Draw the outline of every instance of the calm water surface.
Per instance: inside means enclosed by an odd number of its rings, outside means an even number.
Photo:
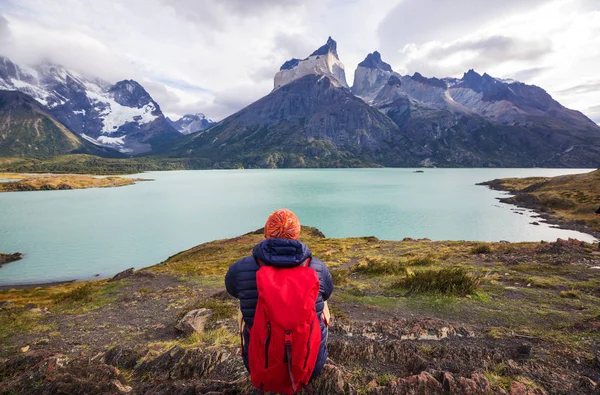
[[[414,169],[334,169],[330,170],[273,170],[152,172],[137,176],[156,180],[119,188],[59,191],[0,193],[0,252],[25,252],[26,259],[0,267],[0,285],[90,278],[97,274],[109,276],[129,267],[141,268],[157,263],[180,251],[210,240],[232,237],[260,228],[269,214],[277,208],[286,207],[292,209],[304,224],[317,227],[329,237],[340,237],[373,235],[381,239],[430,238],[435,240],[534,241],[572,237],[591,242],[594,238],[586,234],[530,224],[532,213],[517,215],[513,206],[501,204],[495,198],[504,195],[474,183],[504,177],[551,176],[586,172],[591,170],[547,169],[436,169],[414,174]]]

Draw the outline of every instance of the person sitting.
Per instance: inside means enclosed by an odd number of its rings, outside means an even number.
[[[230,266],[225,277],[227,293],[240,300],[241,313],[240,328],[243,363],[250,373],[253,385],[261,391],[293,393],[308,386],[308,382],[319,375],[327,358],[327,327],[329,323],[329,315],[326,302],[333,292],[333,281],[327,266],[311,254],[310,248],[298,240],[301,229],[299,219],[289,209],[280,209],[271,214],[265,224],[264,233],[265,239],[253,248],[252,254],[239,260]]]

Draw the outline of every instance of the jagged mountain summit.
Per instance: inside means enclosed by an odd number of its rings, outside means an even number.
[[[408,76],[394,72],[391,66],[383,61],[380,53],[372,52],[358,65],[352,89],[347,89],[337,53],[337,44],[330,38],[327,43],[304,60],[293,59],[285,63],[275,77],[275,88],[270,94],[220,122],[205,132],[189,136],[169,146],[164,155],[176,157],[203,158],[208,166],[235,167],[411,166],[466,167],[597,167],[600,163],[600,128],[581,113],[567,109],[554,100],[541,88],[512,81],[505,81],[470,71],[461,78],[428,78],[418,73]]]
[[[77,136],[54,118],[46,108],[30,96],[18,91],[8,91],[0,90],[0,156],[39,157],[45,157],[73,153],[87,153],[105,156],[110,153],[106,150],[95,146]]]
[[[539,166],[543,167],[556,166],[597,166],[600,162],[600,127],[580,112],[565,108],[541,88],[514,81],[502,80],[470,70],[461,78],[427,78],[418,73],[406,77],[394,72],[389,64],[383,62],[379,53],[373,52],[356,69],[353,93],[389,116],[413,143],[412,153],[423,159],[419,163],[440,166]]]
[[[210,119],[206,118],[205,114],[199,113],[194,114],[187,114],[175,121],[173,121],[167,117],[167,121],[178,131],[182,134],[186,135],[198,132],[206,129],[210,127],[216,123]]]
[[[131,80],[122,80],[113,85],[105,81],[87,78],[61,66],[45,62],[33,67],[20,66],[4,57],[0,57],[0,89],[9,90],[18,90],[31,96],[41,104],[48,108],[52,115],[73,132],[96,145],[111,148],[128,155],[133,155],[150,151],[154,147],[181,136],[167,121],[158,105],[138,82]]]
[[[308,57],[302,60],[294,58],[285,62],[281,67],[279,72],[275,75],[274,82],[274,90],[308,75],[318,75],[327,76],[334,85],[348,88],[345,75],[345,69],[343,63],[341,62],[337,53],[337,43],[330,36],[326,43],[314,52]]]

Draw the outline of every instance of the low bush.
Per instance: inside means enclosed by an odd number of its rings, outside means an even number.
[[[61,293],[53,297],[56,302],[71,301],[71,302],[78,301],[92,301],[95,290],[91,282],[84,285],[76,288],[67,292]]]
[[[357,273],[361,273],[369,275],[393,275],[402,274],[406,273],[406,268],[404,264],[400,262],[396,262],[379,258],[366,258],[365,260],[354,266],[352,270]]]
[[[430,255],[426,255],[426,256],[419,257],[412,260],[408,263],[412,266],[429,266],[437,264],[437,260]]]
[[[392,284],[392,288],[403,288],[407,289],[407,294],[422,293],[429,293],[450,295],[463,296],[474,293],[479,287],[481,280],[481,276],[472,274],[461,268],[446,268],[444,269],[419,271],[412,273]]]
[[[561,291],[560,293],[560,297],[564,298],[579,299],[581,298],[581,294],[580,291],[576,290],[571,290],[567,291]]]
[[[474,246],[471,250],[471,252],[474,254],[487,254],[492,252],[492,250],[490,246],[486,244],[480,244],[476,246]]]
[[[338,286],[342,286],[348,283],[349,281],[349,270],[341,269],[334,269],[330,271],[330,272],[332,276],[333,282],[336,287]]]

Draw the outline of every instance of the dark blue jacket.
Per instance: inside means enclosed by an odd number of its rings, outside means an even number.
[[[249,335],[248,328],[252,328],[258,297],[256,281],[256,273],[259,268],[256,259],[260,260],[262,264],[278,267],[295,267],[303,263],[311,254],[310,249],[304,244],[296,240],[270,238],[261,242],[254,247],[253,254],[238,261],[231,265],[225,277],[225,283],[228,293],[240,300],[240,307],[246,326],[244,330],[244,363],[248,369],[248,357]],[[322,337],[319,354],[312,377],[319,375],[327,358],[327,329],[322,319],[322,314],[324,307],[324,303],[330,296],[333,290],[333,283],[331,275],[323,262],[313,257],[308,265],[315,270],[320,282],[320,290],[316,305],[316,310],[321,326]]]

